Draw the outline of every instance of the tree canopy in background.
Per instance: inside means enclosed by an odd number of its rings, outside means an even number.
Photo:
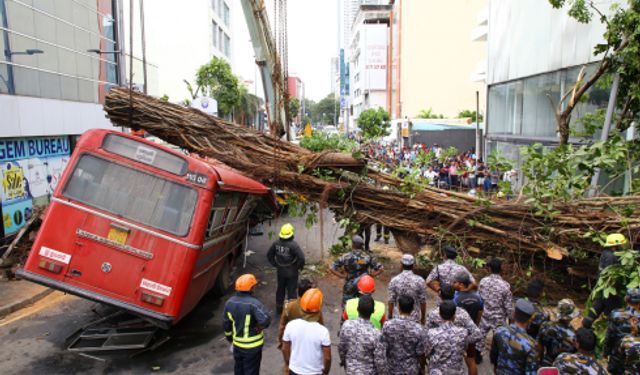
[[[217,57],[213,57],[210,62],[200,67],[196,74],[196,84],[203,95],[213,97],[218,103],[218,111],[221,116],[233,113],[240,103],[241,95],[238,78],[233,74],[229,65],[225,60]]]
[[[357,126],[362,132],[363,137],[368,140],[378,139],[390,134],[389,130],[391,126],[389,113],[379,106],[377,109],[367,109],[361,113],[357,120]]]

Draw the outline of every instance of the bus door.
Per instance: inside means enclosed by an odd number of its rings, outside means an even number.
[[[148,273],[152,262],[154,270],[170,277],[176,273],[168,272],[173,267],[180,267],[175,262],[185,258],[185,243],[175,238],[188,235],[198,195],[195,189],[141,170],[90,154],[85,154],[80,157],[62,194],[77,206],[78,214],[83,217],[73,234],[76,246],[66,276],[68,282],[83,284],[99,288],[129,299],[135,299],[135,292],[140,287],[157,292],[167,297],[172,293],[168,280],[158,280]]]

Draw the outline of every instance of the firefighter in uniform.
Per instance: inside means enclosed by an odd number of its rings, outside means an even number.
[[[294,240],[294,226],[288,223],[282,226],[279,236],[279,239],[274,242],[269,249],[267,254],[267,258],[270,264],[277,268],[276,310],[278,315],[282,313],[286,292],[288,300],[296,299],[296,295],[299,271],[305,266],[305,257],[300,247]]]
[[[345,254],[335,261],[330,269],[333,274],[341,278],[345,278],[345,283],[343,287],[343,306],[349,299],[357,297],[357,283],[360,276],[368,274],[374,277],[382,273],[384,269],[382,265],[375,260],[373,256],[363,251],[364,240],[360,236],[356,235],[352,237],[352,244],[353,248],[350,252]]]
[[[223,328],[227,340],[233,344],[233,354],[235,363],[234,370],[234,375],[258,375],[260,371],[260,366],[264,341],[263,330],[269,326],[271,319],[264,305],[252,295],[253,289],[258,282],[253,274],[244,274],[237,279],[235,285],[236,294],[226,302],[223,315]]]
[[[349,320],[354,320],[358,319],[358,302],[361,296],[366,295],[372,295],[375,291],[375,281],[370,275],[364,275],[359,278],[357,285],[359,296],[348,300],[345,305],[342,317],[342,321]],[[385,304],[374,299],[374,311],[370,318],[370,320],[374,327],[379,330],[381,329],[386,320],[385,309]]]

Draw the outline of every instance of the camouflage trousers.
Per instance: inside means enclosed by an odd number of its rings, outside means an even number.
[[[506,319],[493,319],[489,320],[482,317],[482,318],[478,327],[480,331],[481,335],[480,334],[480,339],[476,344],[476,348],[477,352],[482,353],[484,352],[487,345],[486,340],[487,342],[488,333],[495,331],[496,328],[502,326],[506,324]]]

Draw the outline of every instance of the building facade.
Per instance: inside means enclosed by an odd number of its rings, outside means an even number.
[[[3,224],[0,228],[0,237],[17,232],[32,215],[34,206],[46,204],[55,187],[67,162],[77,136],[91,128],[112,128],[110,122],[105,118],[102,106],[107,90],[121,82],[122,74],[118,53],[120,35],[117,0],[36,1],[0,0],[0,121],[0,196]]]
[[[390,17],[390,37],[391,43],[389,61],[392,68],[389,72],[388,78],[390,90],[387,105],[393,118],[415,117],[421,110],[430,108],[436,113],[454,118],[461,110],[476,110],[476,91],[480,91],[481,108],[484,108],[485,98],[484,83],[472,81],[472,75],[486,55],[485,43],[472,40],[471,36],[478,23],[478,15],[487,4],[487,0],[430,1],[419,0],[391,0],[392,10]]]
[[[306,109],[304,108],[305,98],[305,86],[303,81],[298,77],[294,75],[290,75],[287,79],[287,86],[289,98],[298,98],[300,105],[300,107],[296,116],[292,120],[297,126],[301,123],[303,115]]]

